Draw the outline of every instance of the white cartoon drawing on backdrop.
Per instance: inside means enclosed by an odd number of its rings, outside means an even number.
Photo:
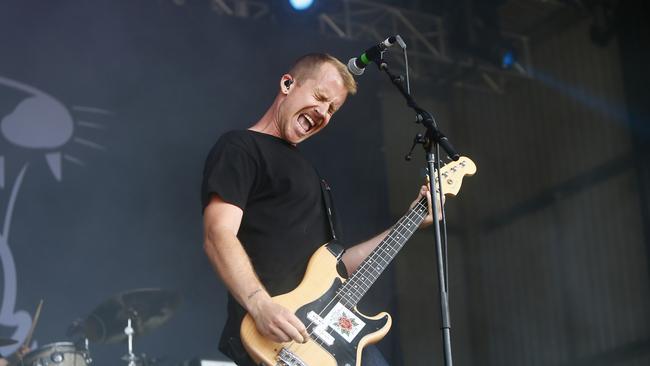
[[[68,109],[64,104],[52,96],[32,86],[0,76],[0,87],[10,89],[26,95],[9,114],[0,117],[0,132],[3,140],[27,152],[43,152],[43,156],[51,173],[57,181],[62,181],[62,159],[83,166],[84,162],[78,158],[64,153],[62,148],[71,141],[94,149],[105,150],[103,146],[75,135],[76,127],[96,129],[104,129],[104,124],[74,119],[72,112],[91,115],[103,114],[108,115],[113,114],[103,109],[79,106],[74,106]],[[15,309],[18,292],[18,281],[16,267],[10,244],[10,233],[13,214],[19,191],[30,163],[29,161],[24,162],[15,178],[7,176],[7,166],[11,163],[3,151],[0,151],[0,191],[6,188],[9,196],[6,202],[0,236],[0,258],[4,283],[0,313],[0,326],[12,328],[16,328],[11,337],[19,342],[14,345],[0,348],[0,354],[7,355],[13,353],[24,342],[33,319],[27,311]],[[38,346],[35,340],[30,346],[34,349]]]

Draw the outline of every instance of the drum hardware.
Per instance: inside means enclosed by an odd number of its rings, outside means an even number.
[[[74,343],[76,347],[83,356],[85,360],[87,365],[91,365],[93,362],[93,358],[92,360],[89,344],[89,340],[86,338],[82,338],[82,339]]]
[[[89,347],[89,342],[100,344],[118,343],[126,339],[128,348],[127,353],[121,359],[128,363],[128,366],[144,366],[153,365],[159,360],[155,358],[147,359],[146,355],[136,356],[133,344],[135,337],[143,335],[159,327],[170,319],[181,302],[181,295],[175,291],[152,288],[146,288],[127,291],[113,295],[99,305],[84,319],[78,319],[72,322],[67,331],[67,336],[82,335],[85,343],[82,351],[87,357],[85,366],[91,363]],[[37,366],[52,366],[50,365],[33,365]]]
[[[84,319],[80,321],[76,321],[69,327],[68,336],[77,333],[81,333],[92,342],[104,344],[116,343],[126,340],[128,337],[123,328],[131,318],[134,335],[141,336],[159,327],[170,319],[181,302],[181,295],[174,291],[152,288],[146,288],[123,292],[112,296],[99,305]]]
[[[21,365],[28,366],[88,366],[87,360],[88,360],[87,354],[82,351],[79,351],[73,343],[69,342],[58,342],[45,345],[37,349],[26,354],[21,361]]]
[[[161,362],[164,362],[164,358],[150,357],[146,354],[142,352],[139,356],[134,353],[133,358],[137,366],[153,366]],[[121,357],[121,360],[128,362],[130,361],[130,354],[129,356],[128,354]]]
[[[136,364],[137,358],[133,352],[133,340],[134,330],[132,327],[132,321],[130,317],[129,317],[127,321],[127,326],[124,330],[125,335],[126,334],[128,341],[128,353],[125,357],[128,362],[128,366],[136,366]]]

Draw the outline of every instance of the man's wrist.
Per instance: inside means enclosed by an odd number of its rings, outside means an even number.
[[[252,298],[264,290],[261,288],[260,288],[253,291],[247,296],[247,300],[251,300]]]
[[[255,313],[258,309],[258,305],[266,299],[270,299],[270,297],[266,291],[262,287],[252,291],[247,295],[246,300],[246,307],[249,313]]]

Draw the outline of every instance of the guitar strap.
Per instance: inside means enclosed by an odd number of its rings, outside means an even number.
[[[325,206],[327,214],[329,224],[332,238],[333,241],[338,241],[338,238],[336,234],[336,230],[335,227],[339,226],[335,225],[336,219],[335,212],[333,206],[333,201],[330,187],[325,179],[321,178],[321,188],[323,199]]]
[[[337,258],[337,270],[342,277],[348,278],[348,273],[344,263],[340,260],[345,251],[344,246],[339,243],[339,239],[337,236],[337,228],[341,228],[338,224],[337,218],[333,204],[333,200],[330,187],[325,179],[321,178],[321,190],[328,218],[332,239],[327,245],[327,247],[331,254]]]

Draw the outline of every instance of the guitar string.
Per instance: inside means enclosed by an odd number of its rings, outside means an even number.
[[[367,261],[363,262],[359,269],[364,270],[371,269],[375,272],[374,267],[371,263],[373,260],[384,268],[378,268],[377,277],[374,273],[370,273],[372,277],[376,277],[370,282],[374,282],[386,267],[401,248],[399,245],[400,235],[405,236],[401,231],[397,230],[395,231],[395,235],[389,238],[395,241],[399,244],[395,248],[388,240],[386,241],[387,247],[395,253],[389,252],[387,248],[383,248],[379,246],[377,251],[368,256]],[[362,291],[355,290],[355,288],[351,286],[359,284],[359,277],[356,276],[345,282],[341,289],[341,292],[347,292],[350,296],[354,295],[353,299],[355,302],[360,300],[369,287],[362,285],[367,285],[364,277],[361,278]],[[395,226],[398,230],[400,226],[405,229],[408,233],[409,238],[413,233],[411,230],[410,226],[404,226],[404,222],[408,221],[411,225],[418,226],[408,216],[404,216]],[[381,255],[386,253],[386,257]]]
[[[417,215],[420,224],[428,212],[426,202],[426,198],[423,198],[403,217],[399,220],[391,230],[395,229],[399,232],[399,227],[410,229],[402,224],[407,220],[414,223],[408,216],[412,214]],[[342,296],[343,288],[348,281],[346,281],[332,298],[329,303],[324,306],[318,316],[322,318],[322,313],[328,309],[334,302],[340,299],[341,303],[346,297]],[[390,231],[386,238],[381,242],[385,241],[392,249],[396,251],[395,256],[400,249],[401,249],[399,241],[392,237]],[[310,321],[306,328],[307,332],[311,339],[322,347],[323,347],[322,341],[316,337],[311,337],[315,328],[310,333],[310,328],[315,325],[315,321]],[[375,254],[381,256],[380,250],[374,251],[363,261],[361,266],[355,272],[366,269],[371,265],[366,261]],[[289,345],[285,346],[289,351],[297,351],[305,344],[297,343],[294,341],[290,341]],[[373,283],[383,272],[392,259],[390,257],[384,266],[372,281]],[[413,226],[415,229],[408,234],[408,238],[416,231],[419,224]],[[354,303],[358,302],[364,294],[359,293],[360,297]],[[397,250],[392,245],[396,242],[398,246]],[[424,209],[423,213],[417,211]],[[391,239],[394,243],[390,243]],[[401,244],[405,244],[406,240]],[[381,247],[381,243],[378,247]]]
[[[428,204],[423,204],[426,203],[426,198],[422,198],[403,218],[407,218],[411,223],[415,223],[407,217],[414,212],[418,215],[419,223],[415,225],[415,229],[408,234],[409,239],[411,235],[412,235],[428,212],[427,208]],[[399,242],[391,237],[392,228],[387,236],[388,240],[383,239],[381,245],[384,241],[390,246],[392,250],[396,250],[396,251],[389,260],[381,271],[379,272],[377,277],[371,281],[371,285],[372,285],[394,257],[401,248]],[[336,300],[340,297],[342,288],[349,282],[347,280],[337,292],[330,301],[323,309],[319,315],[322,319],[322,313]],[[288,345],[284,347],[291,351],[293,346],[295,351],[305,345],[303,344],[298,344],[294,341],[290,341]],[[323,347],[322,341],[318,338],[312,338],[309,329],[315,323],[311,320],[307,327],[308,333],[311,339],[322,347]],[[392,244],[389,244],[390,240],[394,240],[398,244],[398,248],[393,248]],[[367,265],[365,258],[361,265],[357,270],[358,271],[362,269]],[[420,216],[420,214],[416,210],[424,208],[425,212],[424,216]],[[401,218],[393,228],[398,229],[401,224]],[[358,302],[365,293],[359,293],[359,298],[354,303]],[[466,162],[460,161],[460,166],[464,167]],[[438,176],[435,176],[435,182],[439,183]],[[368,257],[372,256],[375,252],[374,249]],[[402,246],[406,243],[407,239],[401,244]],[[363,284],[366,285],[365,281],[365,277],[362,277],[364,280]],[[367,291],[369,287],[368,288],[362,291]],[[446,177],[446,173],[442,175]],[[354,278],[349,279],[354,281]],[[391,254],[388,253],[390,258]],[[451,170],[455,172],[455,169]],[[456,168],[455,166],[452,168]]]
[[[426,198],[422,198],[403,218],[401,218],[392,229],[399,229],[399,226],[403,226],[401,222],[404,218],[412,223],[416,223],[409,218],[411,213],[415,213],[418,217],[419,224],[414,225],[415,229],[411,232],[409,232],[408,237],[410,237],[415,231],[419,225],[428,213],[428,206]],[[380,270],[376,277],[371,281],[371,286],[383,272],[387,266],[397,253],[406,242],[408,239],[403,242],[400,247],[399,241],[392,237],[391,236],[392,228],[391,231],[379,246],[385,241],[391,249],[397,251],[393,254],[389,254],[389,259],[384,266],[384,268]],[[323,309],[318,315],[322,318],[322,313],[329,308],[332,303],[338,299],[341,295],[343,287],[349,282],[346,281],[337,292],[330,301]],[[322,347],[323,347],[323,343],[319,338],[315,338],[311,337],[312,333],[309,332],[309,328],[315,324],[314,321],[310,321],[306,328],[311,339]],[[368,267],[370,262],[365,261],[376,253],[373,249],[373,252],[364,260],[359,268],[354,272],[357,272]],[[295,351],[305,345],[294,342],[296,341],[291,341],[288,346],[284,347],[292,351],[292,346]],[[398,248],[394,248],[390,242],[392,240],[398,244]],[[359,299],[355,300],[355,303],[359,301],[365,293],[359,293]],[[417,211],[419,209],[424,209],[423,216]],[[439,181],[437,175],[434,180],[437,184]],[[463,168],[465,164],[463,160],[460,164]],[[364,280],[363,284],[367,285]],[[362,291],[367,291],[369,287],[368,288]],[[350,278],[350,280],[354,280],[354,278]],[[455,172],[455,169],[451,170]],[[447,174],[442,174],[445,176]],[[452,168],[456,168],[455,166]]]
[[[375,260],[375,262],[378,258],[385,259],[382,255],[383,248],[379,245],[379,250],[375,251],[364,260],[358,270],[360,273],[372,267],[371,261]],[[404,225],[404,221],[409,218],[405,216],[405,219],[398,221],[394,227],[399,234],[404,234],[398,230],[403,229],[410,231],[408,235],[412,235],[413,231],[408,227]],[[397,252],[397,248],[393,246],[395,244],[400,245],[398,240],[394,236],[389,234],[385,239],[385,243]],[[336,296],[344,295],[345,290],[349,289],[350,283],[354,283],[358,276],[354,276],[350,280],[345,282],[343,286],[337,292]],[[378,278],[381,273],[376,273],[369,272],[373,283]],[[354,292],[359,297],[353,300],[359,301],[363,294],[364,293]],[[389,261],[383,260],[385,263],[381,269],[382,271],[391,262]],[[414,213],[419,215],[415,209],[408,214]],[[423,208],[426,206],[422,205],[418,208]],[[367,285],[365,281],[362,284]],[[420,216],[420,220],[424,217]],[[374,272],[374,266],[372,271]]]
[[[410,211],[396,223],[393,229],[387,236],[385,240],[388,247],[397,253],[401,247],[399,247],[399,242],[400,235],[404,236],[404,233],[398,229],[405,229],[410,237],[415,230],[411,230],[410,226],[405,226],[403,222],[407,221],[411,224],[413,224],[416,229],[419,224],[410,219],[411,214],[417,214],[419,220],[423,219],[417,210],[427,208],[424,204],[425,200],[423,199]],[[383,267],[387,266],[393,258],[389,258],[394,255],[388,252],[379,245],[377,251],[373,251],[362,263],[358,270],[359,272],[368,269],[371,265],[371,261],[378,259],[384,262]],[[343,292],[343,286],[347,289],[354,283],[358,282],[358,275],[347,280],[342,287],[340,292]],[[388,260],[380,255],[382,250],[388,255]],[[355,293],[360,297],[355,301],[359,301],[364,294],[359,292]],[[397,242],[398,246],[397,248],[392,245]],[[376,280],[378,276],[375,277],[372,282]],[[364,281],[362,281],[364,285],[368,284]],[[391,240],[395,243],[390,242]]]
[[[358,271],[362,271],[367,270],[372,266],[371,261],[379,259],[385,259],[382,255],[382,245],[379,245],[377,251],[373,251],[362,263],[358,270]],[[407,217],[413,213],[418,214],[414,206],[414,210],[406,215],[396,223],[392,231],[396,231],[399,235],[404,233],[399,232],[399,229],[404,229],[410,231],[409,227],[404,226],[404,221],[408,220],[414,222]],[[390,232],[387,236],[384,241],[391,249],[396,250],[396,248],[392,244],[397,243],[399,247],[399,242],[392,234],[394,233]],[[337,295],[342,293],[350,287],[349,283],[353,283],[357,282],[357,276],[353,276],[350,280],[346,281],[343,286],[339,290]],[[373,273],[368,273],[375,277],[372,281],[373,283],[381,273],[377,273],[377,276]],[[383,270],[391,261],[382,260],[385,262]],[[363,293],[358,293],[354,293],[360,297],[355,301],[359,301]],[[410,236],[415,231],[411,231],[408,236]],[[419,208],[424,208],[426,206],[422,205],[423,206]],[[418,217],[421,219],[423,217]],[[390,253],[385,253],[389,254],[390,257]]]
[[[384,264],[380,263],[384,268],[379,268],[377,275],[372,282],[374,282],[390,262],[392,254],[385,251],[388,256],[388,261],[378,252],[379,256],[373,256],[374,252],[369,255],[367,259],[363,261],[359,269],[368,269],[371,265],[372,259],[377,259],[381,262],[385,262]],[[415,224],[416,230],[419,223],[415,223],[409,217],[411,213],[416,211],[416,209],[426,209],[427,205],[427,200],[423,197],[408,213],[399,220],[395,226],[397,228],[400,226],[404,227],[403,221],[408,221],[412,224]],[[339,292],[342,292],[344,287],[353,291],[359,297],[354,301],[359,301],[360,299],[365,293],[360,293],[353,288],[349,288],[356,282],[354,278],[351,278],[352,281],[346,281]],[[458,164],[453,166],[446,166],[446,168],[450,168],[452,172],[455,172]],[[462,167],[466,164],[462,161],[459,163]],[[388,238],[395,240],[391,236],[392,233],[389,233]],[[391,245],[389,245],[390,249],[398,251]],[[438,183],[438,176],[435,177],[435,182]],[[399,229],[397,232],[397,239],[399,239]],[[409,233],[409,237],[412,235],[415,230]],[[442,173],[446,176],[447,172]],[[367,288],[362,291],[366,291],[369,289]],[[348,292],[349,296],[353,293]],[[421,223],[422,217],[419,217]],[[363,284],[367,285],[364,280]],[[407,226],[407,230],[410,231],[410,230]]]
[[[424,216],[420,216],[420,214],[416,209],[426,209],[426,206],[422,203],[426,201],[423,198],[422,202],[418,202],[414,208],[406,215],[396,223],[395,227],[401,226],[405,227],[402,222],[407,220],[411,221],[408,217],[413,213],[417,214],[420,223],[425,216],[426,218],[426,212]],[[342,303],[344,299],[345,301],[345,297],[342,298],[342,289],[340,288],[327,305],[323,309],[319,315],[322,319],[322,313],[328,309],[332,303],[340,299]],[[286,347],[290,351],[298,351],[305,344],[296,343],[295,341],[291,341],[290,344]],[[314,341],[322,347],[324,347],[323,342],[318,338],[311,337]],[[395,241],[399,246],[399,242],[394,240],[396,239],[389,235],[388,234],[386,242],[388,243],[391,240]],[[310,336],[314,333],[310,333],[309,330],[310,327],[315,324],[312,320],[307,326],[308,334]],[[409,233],[409,238],[417,228],[416,224],[416,229]],[[381,273],[381,271],[373,281],[374,282],[378,277]],[[379,252],[372,251],[371,255]],[[401,220],[405,218],[406,220]],[[360,266],[359,270],[362,268]]]
[[[341,289],[333,298],[330,302],[330,303],[326,305],[322,312],[326,311],[329,308],[332,303],[340,299],[343,300],[349,300],[344,297],[341,296],[343,291]],[[294,343],[288,346],[290,351],[295,351],[297,352],[299,348],[302,348],[302,344],[298,344]],[[321,338],[313,337],[311,338],[318,344],[323,347],[324,347],[323,342],[319,339]],[[350,307],[349,301],[341,301],[346,307]],[[312,321],[310,325],[309,323],[307,328],[309,331],[309,328],[314,324]],[[348,302],[348,304],[344,303]],[[312,334],[311,332],[310,335]]]

